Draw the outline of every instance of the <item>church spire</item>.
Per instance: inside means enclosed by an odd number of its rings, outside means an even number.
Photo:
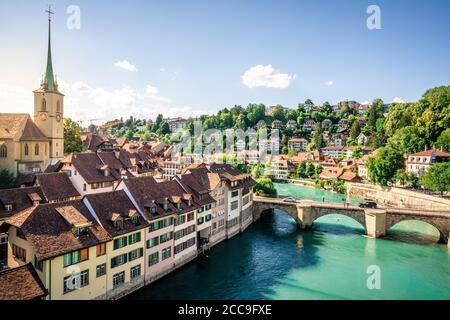
[[[48,24],[49,22],[48,31],[48,50],[47,63],[45,76],[43,84],[45,84],[46,90],[47,91],[57,91],[57,87],[55,82],[52,63],[51,48],[51,15],[54,14],[51,10],[51,8],[49,5],[49,9],[45,11],[48,13]]]

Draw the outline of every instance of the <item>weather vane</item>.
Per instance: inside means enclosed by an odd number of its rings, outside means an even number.
[[[51,11],[51,6],[50,4],[48,10],[44,11],[47,13],[48,13],[49,17],[49,21],[51,21],[51,15],[55,13]]]

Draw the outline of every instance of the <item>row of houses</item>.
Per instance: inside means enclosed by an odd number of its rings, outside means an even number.
[[[157,182],[153,177],[124,177],[108,191],[104,192],[89,188],[84,192],[79,192],[66,172],[38,174],[34,186],[0,191],[0,218],[3,241],[0,245],[0,258],[7,270],[0,273],[1,298],[14,288],[15,298],[43,298],[51,300],[82,299],[116,299],[160,278],[190,261],[203,251],[243,231],[252,223],[253,181],[250,176],[226,164],[197,164],[189,167],[170,181]],[[30,284],[30,289],[19,292],[15,289],[14,271]]]

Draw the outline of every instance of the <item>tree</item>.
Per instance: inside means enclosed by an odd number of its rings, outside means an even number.
[[[320,150],[323,146],[324,145],[322,131],[321,123],[319,122],[315,127],[313,136],[311,140],[311,144],[310,149],[313,150]]]
[[[306,164],[305,162],[301,162],[297,165],[297,169],[296,171],[297,175],[299,178],[303,178],[306,177]]]
[[[13,173],[6,169],[2,169],[1,171],[0,169],[0,189],[5,189],[14,188],[16,180],[15,179]]]
[[[361,132],[360,125],[358,120],[354,120],[350,130],[350,139],[356,140]]]
[[[359,146],[355,148],[352,152],[352,159],[356,160],[360,158],[361,158],[362,154],[362,148]]]
[[[384,128],[385,134],[389,137],[394,135],[396,131],[407,126],[412,126],[414,123],[414,116],[415,104],[403,103],[395,103],[390,106],[389,112],[385,120],[384,124]]]
[[[312,178],[314,176],[315,172],[315,167],[311,162],[307,162],[305,168],[305,176],[309,178]]]
[[[285,114],[283,109],[282,106],[278,105],[273,109],[273,113],[272,115],[275,120],[279,120],[283,122],[285,122]]]
[[[439,163],[431,166],[424,174],[420,179],[420,183],[427,189],[440,192],[442,196],[444,192],[450,192],[450,163]]]
[[[271,179],[267,177],[263,177],[263,178],[256,179],[256,183],[254,187],[254,192],[259,195],[270,195],[274,196],[277,195],[277,191]]]
[[[407,154],[419,152],[425,148],[425,140],[421,137],[417,128],[413,126],[407,126],[396,131],[392,137],[388,139],[388,146],[389,146],[397,150],[403,154]]]
[[[64,118],[64,153],[69,154],[75,152],[79,152],[83,151],[83,143],[81,139],[81,129],[78,123],[74,122],[69,118]]]
[[[369,108],[367,116],[367,126],[371,129],[369,130],[375,131],[376,129],[377,120],[380,118],[384,117],[384,102],[380,99],[375,99],[372,104],[371,108]]]
[[[446,130],[442,132],[437,140],[436,145],[436,147],[441,148],[446,151],[450,151],[450,128],[447,128]]]
[[[389,182],[391,182],[395,176],[398,170],[404,168],[404,161],[403,154],[397,150],[390,147],[383,147],[379,149],[375,157],[369,157],[367,165],[369,176],[372,181],[380,184],[383,186],[387,186]]]
[[[327,117],[331,116],[333,112],[333,108],[332,107],[328,101],[327,101],[323,103],[321,111],[324,115],[326,117]]]

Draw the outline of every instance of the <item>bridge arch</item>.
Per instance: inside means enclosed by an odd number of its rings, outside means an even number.
[[[387,233],[395,226],[402,222],[411,221],[419,221],[435,228],[439,233],[439,243],[448,243],[448,237],[450,230],[450,223],[441,219],[433,219],[429,217],[419,216],[410,216],[398,215],[394,215],[386,218],[386,231]]]
[[[352,220],[357,222],[359,226],[366,230],[365,219],[363,219],[360,217],[353,216],[351,215],[345,214],[338,212],[326,212],[328,213],[321,214],[318,216],[314,218],[313,223],[323,217],[332,215],[346,217]]]

